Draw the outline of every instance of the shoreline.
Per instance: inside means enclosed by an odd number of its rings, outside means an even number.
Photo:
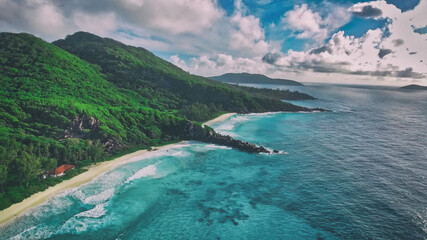
[[[109,161],[105,161],[89,167],[87,171],[80,174],[70,179],[65,180],[58,184],[50,187],[40,192],[34,194],[20,202],[14,204],[7,208],[0,211],[0,225],[8,223],[28,210],[41,204],[47,201],[52,197],[69,189],[75,188],[87,183],[99,176],[114,169],[114,168],[132,161],[132,159],[141,157],[154,151],[142,150],[138,150],[138,151],[119,157]],[[156,147],[156,151],[170,148],[181,144],[185,141],[181,141],[181,142],[169,144],[164,146]]]
[[[52,197],[69,189],[75,188],[90,182],[97,177],[114,169],[114,168],[132,161],[132,159],[141,157],[154,151],[140,150],[108,161],[101,162],[95,165],[91,165],[86,172],[84,172],[70,179],[65,180],[58,184],[50,187],[40,192],[34,194],[20,202],[14,204],[7,208],[0,211],[0,226],[10,222],[28,210],[48,201]],[[223,121],[237,113],[227,113],[221,115],[216,118],[202,124],[202,126],[207,125],[211,125]],[[181,141],[181,142],[155,147],[156,151],[167,149],[180,145],[187,141]]]
[[[224,114],[223,114],[217,117],[202,124],[202,126],[208,125],[208,126],[224,121],[230,117],[235,115],[238,113],[226,113]]]

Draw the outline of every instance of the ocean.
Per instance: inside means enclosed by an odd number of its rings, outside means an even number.
[[[294,102],[304,106],[325,108],[334,111],[322,113],[276,113],[237,115],[213,126],[219,132],[272,149],[281,150],[280,154],[250,154],[226,147],[196,142],[185,142],[172,148],[156,151],[123,165],[85,185],[67,191],[52,198],[47,202],[30,210],[9,224],[0,227],[0,239],[248,239],[411,239],[427,239],[427,91],[399,91],[389,88],[377,88],[329,85],[311,85],[291,88],[316,96],[317,100]],[[267,86],[275,89],[284,86]]]

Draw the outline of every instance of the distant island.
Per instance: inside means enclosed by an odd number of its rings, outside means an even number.
[[[427,86],[423,86],[414,84],[412,84],[410,85],[405,86],[399,88],[401,89],[408,90],[427,90]]]
[[[273,84],[280,85],[299,86],[303,86],[303,84],[299,82],[293,80],[285,79],[273,79],[261,74],[239,73],[228,73],[218,76],[208,77],[211,79],[218,81],[229,83],[239,84],[241,83],[262,84]]]

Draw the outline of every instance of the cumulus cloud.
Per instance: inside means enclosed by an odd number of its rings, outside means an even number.
[[[370,5],[365,5],[367,6],[363,6],[361,10],[357,11],[354,11],[353,14],[360,17],[378,17],[382,15],[382,10],[377,8],[375,8]]]
[[[60,9],[50,1],[44,0],[0,0],[0,30],[12,31],[18,29],[18,31],[34,32],[49,37],[66,34],[69,29],[67,20],[63,15]]]
[[[269,64],[263,63],[262,62],[261,58],[255,58],[235,57],[231,55],[227,54],[219,54],[210,57],[205,55],[199,57],[195,57],[191,59],[189,63],[183,66],[179,66],[185,69],[189,69],[190,72],[204,76],[210,76],[219,75],[232,72],[233,73],[247,72],[250,73],[267,73],[270,71],[274,71],[275,67]],[[169,59],[175,63],[179,63],[181,59],[177,58]]]
[[[184,70],[188,71],[188,67],[185,61],[181,59],[180,59],[178,55],[174,55],[169,58],[169,60],[170,62]]]
[[[310,53],[311,54],[319,54],[325,52],[332,53],[332,49],[326,46],[321,46],[323,47],[316,48],[311,50]]]
[[[348,10],[354,12],[363,12],[365,17],[385,18],[389,20],[385,28],[381,28],[369,30],[362,36],[358,38],[346,35],[342,30],[333,34],[328,42],[322,46],[305,51],[297,51],[289,50],[286,55],[275,61],[276,65],[302,72],[309,70],[313,72],[330,73],[339,73],[353,75],[363,75],[379,77],[410,78],[418,79],[425,78],[427,71],[425,60],[427,56],[426,48],[421,48],[418,46],[424,46],[427,40],[426,36],[414,32],[414,27],[422,26],[423,9],[427,9],[426,2],[421,3],[414,9],[403,13],[393,5],[388,4],[384,1],[373,1],[375,2],[357,3]],[[308,8],[302,7],[298,12],[306,12]],[[377,9],[381,10],[381,14],[376,10],[372,9]],[[417,49],[417,52],[410,50]],[[314,19],[320,19],[316,17]]]
[[[265,53],[269,50],[269,44],[265,40],[265,34],[263,29],[260,25],[260,20],[253,15],[245,16],[242,8],[242,4],[240,0],[237,0],[235,4],[236,9],[234,14],[230,20],[231,25],[235,29],[230,31],[231,35],[231,39],[230,43],[231,47],[237,50],[242,51],[254,51],[257,55]]]
[[[150,30],[154,30],[171,34],[193,33],[202,31],[209,27],[216,21],[222,17],[223,13],[214,1],[208,0],[182,0],[178,1],[158,0],[109,0],[97,1],[76,0],[64,2],[64,12],[69,12],[80,11],[88,14],[99,13],[106,13],[113,12],[117,15],[121,22]]]
[[[286,12],[284,16],[283,21],[288,27],[294,30],[302,32],[297,35],[298,38],[302,38],[319,37],[323,39],[326,37],[326,29],[322,29],[320,25],[322,20],[320,14],[315,12],[308,8],[307,4],[303,4],[301,5],[297,5],[293,10]]]
[[[154,51],[171,52],[177,54],[197,55],[208,54],[213,55],[223,52],[230,54],[248,57],[261,56],[277,47],[266,40],[264,30],[261,26],[260,19],[252,15],[246,13],[244,4],[239,0],[235,0],[235,12],[229,16],[218,4],[216,0],[182,0],[178,1],[160,0],[109,0],[97,1],[77,0],[60,2],[51,0],[0,0],[0,31],[27,32],[35,34],[49,41],[64,37],[77,31],[86,31],[106,37],[116,39],[125,43],[144,47]],[[267,4],[266,0],[261,2]]]
[[[268,53],[262,57],[262,61],[269,64],[275,64],[275,62],[279,59],[281,55],[278,53]]]
[[[388,4],[386,1],[382,0],[378,0],[380,1],[376,1],[357,3],[348,9],[348,10],[357,16],[377,19],[382,18],[386,18],[392,16],[397,16],[398,14],[402,14],[401,10],[394,5],[392,4]]]
[[[282,19],[282,22],[284,29],[289,29],[293,31],[297,34],[296,37],[302,39],[313,39],[320,42],[327,38],[329,33],[341,26],[347,23],[350,19],[350,15],[346,9],[342,7],[329,4],[325,3],[329,7],[331,11],[323,18],[320,13],[316,12],[309,8],[307,4],[297,5],[291,10],[285,13]]]

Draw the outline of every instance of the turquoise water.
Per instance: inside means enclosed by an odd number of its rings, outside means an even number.
[[[299,90],[315,95],[320,100],[299,102],[300,105],[325,107],[334,111],[330,113],[286,113],[239,115],[214,126],[217,131],[231,135],[237,138],[287,152],[279,155],[250,154],[219,146],[194,142],[185,143],[173,148],[154,152],[142,159],[136,158],[88,184],[56,196],[46,203],[29,211],[11,223],[0,228],[0,239],[244,239],[427,239],[427,92],[407,92],[322,85],[299,87]]]

